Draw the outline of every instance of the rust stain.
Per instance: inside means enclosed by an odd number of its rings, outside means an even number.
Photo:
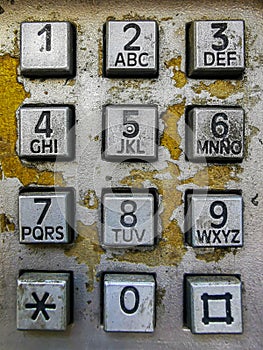
[[[181,72],[181,67],[182,57],[180,56],[173,58],[168,61],[165,62],[165,66],[168,68],[172,68],[173,73],[173,77],[172,78],[175,82],[175,86],[178,88],[182,88],[186,85],[187,81],[187,79],[186,75],[182,70]]]
[[[15,230],[15,225],[12,221],[8,216],[4,214],[0,214],[0,233],[7,232],[14,232]]]
[[[164,120],[165,124],[165,128],[163,134],[161,138],[161,145],[165,147],[170,151],[171,157],[172,159],[177,160],[179,157],[182,151],[180,148],[181,140],[181,138],[178,132],[178,129],[177,124],[180,118],[184,115],[185,107],[185,99],[183,102],[168,107],[167,111],[163,114],[162,119]]]
[[[234,82],[222,80],[218,80],[208,85],[201,81],[199,85],[192,88],[197,94],[199,94],[204,90],[210,93],[211,96],[214,96],[221,99],[225,99],[229,97],[231,95],[240,91],[241,88],[243,83],[242,81],[236,81]]]
[[[97,230],[96,223],[90,226],[85,225],[79,221],[77,224],[77,228],[78,236],[76,241],[74,245],[69,249],[65,250],[65,254],[71,257],[75,257],[79,264],[86,264],[88,267],[88,283],[87,288],[88,292],[92,292],[94,287],[94,282],[96,274],[96,267],[100,262],[100,257],[104,252],[99,243],[98,234]]]
[[[84,198],[82,202],[85,207],[89,209],[98,209],[99,205],[99,200],[94,190],[88,190],[84,196]]]
[[[60,184],[61,186],[64,182],[61,174],[48,171],[41,171],[37,169],[31,164],[30,166],[22,163],[16,153],[17,129],[16,112],[17,108],[23,103],[24,99],[30,97],[30,93],[26,92],[22,84],[17,82],[17,68],[19,63],[18,59],[7,54],[3,56],[0,56],[0,93],[1,97],[0,112],[0,117],[1,121],[0,126],[0,163],[3,176],[7,178],[18,178],[24,186],[31,184],[48,185]]]

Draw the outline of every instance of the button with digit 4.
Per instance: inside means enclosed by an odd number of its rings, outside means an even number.
[[[70,160],[74,158],[75,150],[75,132],[74,128],[75,120],[75,112],[73,106],[59,105],[49,105],[43,106],[29,105],[25,105],[19,108],[19,157],[34,160]]]

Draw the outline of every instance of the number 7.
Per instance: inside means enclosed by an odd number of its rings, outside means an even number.
[[[41,214],[39,217],[38,222],[37,220],[37,225],[41,225],[51,205],[51,198],[35,198],[34,201],[34,203],[41,203],[45,204],[45,205]]]

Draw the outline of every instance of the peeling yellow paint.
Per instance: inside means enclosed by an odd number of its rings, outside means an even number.
[[[208,187],[211,189],[224,189],[229,181],[239,181],[240,179],[238,176],[243,170],[240,165],[210,165],[199,171],[192,177],[185,180],[182,180],[182,184],[187,184],[192,183],[198,186],[203,187]]]
[[[0,126],[0,163],[3,176],[7,178],[18,178],[23,185],[35,184],[44,185],[52,185],[57,184],[62,185],[64,182],[61,174],[59,173],[54,174],[52,171],[41,171],[33,167],[33,164],[29,165],[23,164],[16,153],[17,130],[16,113],[17,108],[23,103],[24,99],[30,97],[30,93],[26,92],[22,84],[17,82],[17,68],[19,63],[18,59],[7,54],[0,57],[0,94],[1,98],[0,111],[0,117],[1,121]]]
[[[214,247],[213,252],[199,252],[199,247],[198,250],[195,250],[195,254],[197,259],[199,260],[203,260],[207,262],[213,262],[211,261],[217,262],[223,258],[229,253],[231,252],[231,248],[215,248]],[[233,253],[234,255],[236,250],[234,250]]]
[[[72,257],[76,257],[79,264],[85,263],[88,267],[88,282],[87,289],[90,293],[93,291],[95,275],[96,275],[96,267],[100,262],[100,257],[104,252],[99,243],[98,234],[96,224],[89,226],[85,225],[79,221],[77,224],[77,228],[78,236],[76,241],[74,245],[69,249],[64,251],[66,255]]]
[[[94,190],[88,190],[84,197],[83,201],[83,205],[87,208],[90,209],[98,209],[99,204],[99,200]]]
[[[242,87],[243,81],[236,81],[234,82],[222,80],[218,80],[208,85],[202,82],[199,83],[199,85],[192,88],[197,94],[199,94],[204,90],[210,93],[211,96],[214,96],[221,99],[225,99],[229,97],[231,95],[240,91],[241,87]]]
[[[12,221],[8,216],[4,214],[0,214],[0,233],[6,232],[15,231],[15,225]]]
[[[162,115],[162,119],[164,120],[166,126],[165,127],[163,134],[161,138],[161,145],[165,147],[170,151],[171,157],[172,159],[177,160],[179,157],[182,151],[179,147],[180,147],[181,142],[181,138],[178,132],[178,129],[177,124],[179,120],[183,115],[185,110],[185,99],[182,103],[176,104],[168,107],[167,111]]]
[[[173,77],[171,78],[175,81],[175,85],[177,88],[181,88],[185,86],[187,82],[187,78],[185,73],[182,71],[181,70],[181,66],[182,58],[183,57],[179,56],[178,57],[170,59],[170,60],[165,62],[165,66],[168,68],[172,68],[173,72]]]

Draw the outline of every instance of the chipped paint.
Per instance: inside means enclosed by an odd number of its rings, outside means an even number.
[[[41,171],[35,168],[31,162],[29,165],[22,163],[16,153],[17,131],[16,111],[26,98],[30,97],[30,93],[26,92],[22,84],[17,81],[17,68],[19,63],[18,59],[7,54],[0,57],[0,93],[1,97],[0,112],[1,123],[0,124],[0,162],[3,176],[7,178],[18,178],[23,185],[37,184],[40,185],[52,185],[57,184],[61,185],[64,183],[61,173],[54,174],[52,171]]]
[[[207,250],[203,250],[202,253],[199,248],[195,251],[195,253],[196,259],[201,260],[203,260],[207,262],[217,262],[221,259],[225,257],[227,254],[232,252],[235,255],[237,251],[237,249],[225,248],[212,248],[208,249],[213,251],[206,252],[208,251]]]
[[[104,252],[99,243],[98,237],[98,233],[97,229],[96,224],[89,226],[84,225],[82,222],[78,221],[77,224],[77,228],[78,236],[76,240],[74,245],[72,245],[70,249],[65,250],[65,255],[72,257],[76,257],[79,264],[85,263],[88,267],[88,283],[87,288],[88,292],[92,292],[94,287],[94,281],[96,273],[96,267],[100,262],[100,257]]]
[[[82,203],[86,208],[91,209],[98,209],[99,205],[99,200],[94,190],[88,190],[85,194]]]
[[[165,66],[168,68],[172,68],[173,75],[172,78],[175,82],[175,86],[178,88],[182,88],[186,85],[187,81],[186,73],[181,70],[182,57],[180,56],[177,57],[173,58],[168,61],[165,62]]]
[[[243,169],[240,165],[208,165],[203,169],[199,171],[192,177],[185,180],[182,180],[182,184],[194,184],[200,187],[209,187],[209,189],[214,189],[218,190],[221,189],[225,189],[228,182],[233,181],[238,182],[240,179],[238,175],[242,173]]]
[[[13,223],[11,218],[4,214],[0,214],[0,233],[7,232],[14,232],[15,230],[15,224]]]
[[[181,140],[178,130],[177,124],[180,118],[184,115],[185,107],[185,99],[183,102],[168,107],[167,111],[162,115],[162,118],[165,123],[165,128],[163,134],[161,138],[161,145],[167,148],[170,152],[172,159],[177,160],[179,157],[182,151],[180,148]]]
[[[243,81],[237,81],[233,82],[224,80],[218,80],[214,82],[209,84],[208,85],[203,82],[200,82],[198,86],[191,87],[198,94],[199,94],[203,91],[207,91],[210,95],[221,99],[225,99],[234,94],[240,91],[243,85]]]

